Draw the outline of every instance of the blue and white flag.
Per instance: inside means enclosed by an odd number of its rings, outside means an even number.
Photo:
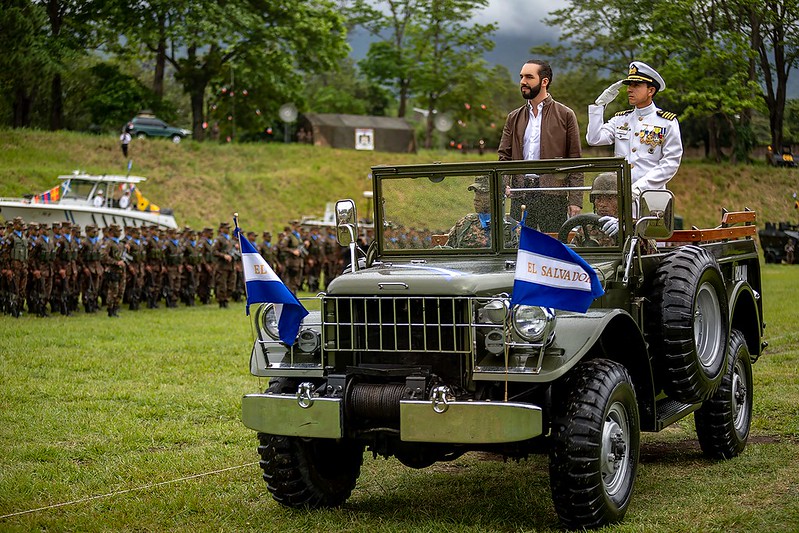
[[[556,239],[522,225],[518,252],[511,305],[532,305],[585,313],[595,298],[602,296],[604,291],[596,273],[588,263],[567,246]]]
[[[239,239],[242,254],[243,272],[246,286],[247,300],[246,311],[249,316],[249,306],[254,303],[275,303],[275,311],[277,318],[280,340],[289,346],[293,345],[299,331],[303,319],[309,313],[295,296],[280,279],[269,265],[237,227],[234,232]]]

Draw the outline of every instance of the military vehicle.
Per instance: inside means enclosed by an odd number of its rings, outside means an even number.
[[[250,373],[270,380],[267,390],[243,396],[243,424],[257,431],[263,476],[274,499],[286,507],[312,509],[343,505],[356,485],[366,448],[377,456],[394,457],[410,468],[422,468],[475,451],[487,451],[513,458],[548,453],[552,499],[564,526],[594,528],[623,519],[631,500],[638,465],[641,432],[658,432],[693,413],[701,449],[712,458],[729,459],[745,450],[752,416],[752,364],[764,350],[760,266],[755,241],[755,212],[726,212],[718,229],[673,231],[673,195],[666,190],[645,191],[633,202],[629,166],[620,158],[588,158],[576,160],[487,162],[373,167],[376,237],[365,254],[356,258],[357,208],[351,199],[337,202],[337,236],[341,245],[350,246],[351,264],[318,298],[302,301],[310,309],[292,346],[279,342],[276,306],[261,303],[253,314],[256,336],[250,358]],[[597,274],[605,293],[584,313],[511,303],[517,261],[519,225],[513,211],[541,194],[558,196],[585,195],[584,214],[564,220],[552,235],[579,254]],[[613,172],[618,232],[610,238],[575,238],[577,233],[592,237],[603,224],[588,200],[594,179]],[[567,268],[542,271],[556,285],[571,275]],[[512,187],[517,177],[533,179],[539,188]],[[460,238],[468,225],[471,238]]]
[[[784,261],[788,262],[793,254],[786,253],[792,246],[794,249],[799,242],[799,225],[793,224],[789,222],[766,222],[764,229],[758,230],[758,235],[766,263],[781,263]],[[794,264],[796,261],[795,256],[788,264]]]

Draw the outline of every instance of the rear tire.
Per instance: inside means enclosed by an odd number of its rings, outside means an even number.
[[[703,452],[710,457],[717,459],[729,459],[738,455],[744,450],[748,439],[752,417],[753,389],[751,360],[744,335],[739,330],[732,330],[730,338],[730,355],[726,373],[717,392],[695,412],[695,420],[698,439]]]
[[[627,370],[620,364],[603,359],[581,363],[567,375],[563,384],[564,396],[553,401],[552,444],[550,455],[550,482],[554,505],[560,519],[568,528],[596,528],[622,520],[630,503],[638,464],[640,437],[639,413],[633,384]]]
[[[690,245],[679,248],[668,255],[658,267],[652,287],[652,296],[648,309],[650,336],[648,340],[656,367],[663,378],[662,386],[671,397],[686,403],[696,403],[708,399],[717,389],[726,369],[729,322],[728,303],[725,285],[718,264],[713,256],[700,247]]]
[[[136,136],[137,139],[146,139],[147,137],[148,136],[144,133],[140,133],[142,132],[136,134]]]

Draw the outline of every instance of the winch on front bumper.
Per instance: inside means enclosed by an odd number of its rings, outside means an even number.
[[[400,440],[410,442],[485,444],[524,441],[542,434],[542,411],[540,407],[524,403],[489,401],[456,401],[449,387],[440,386],[433,389],[429,400],[400,399],[398,403]],[[346,413],[369,407],[345,405],[344,398],[316,397],[312,383],[302,382],[296,394],[252,394],[244,396],[242,403],[242,420],[247,427],[263,433],[289,436],[338,439],[345,437],[348,424]],[[393,385],[377,385],[384,388],[383,396],[392,396]],[[397,429],[386,428],[391,433]]]

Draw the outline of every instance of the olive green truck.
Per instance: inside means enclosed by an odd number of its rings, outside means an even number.
[[[264,479],[275,500],[288,507],[313,509],[343,505],[357,483],[365,449],[418,469],[474,451],[486,451],[512,458],[548,453],[553,504],[564,526],[594,528],[622,520],[630,503],[638,465],[641,431],[657,432],[693,413],[702,452],[722,460],[741,454],[747,442],[752,414],[752,365],[764,350],[760,268],[755,240],[754,211],[722,212],[721,225],[712,229],[674,230],[674,199],[670,191],[645,191],[633,198],[628,165],[619,157],[571,160],[486,162],[373,167],[374,234],[366,251],[354,246],[362,231],[352,200],[338,201],[336,234],[350,265],[316,297],[302,300],[309,311],[292,346],[279,341],[275,306],[261,303],[253,314],[256,335],[250,359],[250,373],[270,380],[267,390],[243,396],[242,422],[257,432]],[[595,270],[605,292],[583,313],[512,303],[522,211],[535,218],[535,206],[576,196],[584,198],[581,215],[548,222],[547,233],[578,253]],[[607,213],[592,213],[600,194],[611,198],[615,232],[607,230]],[[601,174],[608,190],[591,191]],[[553,282],[569,273],[552,271]]]

